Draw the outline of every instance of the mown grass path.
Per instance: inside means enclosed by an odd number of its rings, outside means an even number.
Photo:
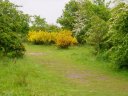
[[[6,72],[6,71],[10,72],[13,68],[12,74],[7,73],[7,78],[6,76],[5,78],[3,74],[4,80],[8,78],[9,79],[13,80],[13,82],[6,80],[7,84],[4,85],[5,81],[1,86],[0,90],[2,95],[0,95],[1,96],[6,96],[7,92],[11,92],[9,96],[128,96],[128,72],[118,72],[109,68],[108,64],[103,61],[98,61],[92,53],[91,55],[92,48],[87,46],[79,47],[75,47],[67,49],[62,50],[58,49],[54,46],[44,46],[30,45],[26,45],[27,50],[25,58],[17,61],[16,64],[10,65],[9,64],[7,69],[0,72]],[[12,83],[13,85],[9,84]]]

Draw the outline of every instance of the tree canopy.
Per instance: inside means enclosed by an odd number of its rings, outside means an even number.
[[[63,26],[61,27],[71,30],[73,30],[73,25],[75,22],[76,17],[75,16],[75,11],[76,13],[79,9],[79,3],[75,0],[71,0],[67,5],[66,3],[65,10],[64,8],[62,16],[58,18],[57,23],[59,23],[59,24]]]

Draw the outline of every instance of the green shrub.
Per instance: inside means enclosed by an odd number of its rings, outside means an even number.
[[[22,57],[24,55],[25,49],[25,48],[18,37],[17,37],[15,33],[9,32],[7,33],[1,33],[0,36],[0,49],[3,55],[6,56],[15,58],[16,57]]]
[[[96,54],[100,52],[100,49],[103,47],[101,46],[104,40],[104,37],[105,35],[108,31],[108,27],[105,21],[97,16],[92,16],[91,20],[91,24],[92,26],[90,28],[87,33],[87,40],[86,38],[87,43],[93,45],[95,49],[96,53]]]
[[[105,42],[105,47],[106,45],[105,51],[106,49],[105,53],[109,58],[117,67],[118,68],[128,67],[128,12],[127,8],[128,10],[128,5],[124,4],[121,4],[119,5],[115,8],[114,9],[112,18],[109,21],[109,33],[108,31],[106,38],[107,36],[107,40]],[[117,10],[114,10],[115,9]]]
[[[9,2],[9,0],[4,0],[0,1],[0,52],[3,56],[14,57],[12,58],[16,57],[20,57],[24,55],[25,49],[20,39],[18,39],[22,37],[18,34],[26,34],[28,32],[29,28],[29,16],[27,14],[23,14],[23,12],[18,10],[17,9],[18,5],[12,4],[14,3]]]

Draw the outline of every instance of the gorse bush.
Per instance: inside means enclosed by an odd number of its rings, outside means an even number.
[[[58,47],[63,48],[67,48],[72,45],[77,44],[77,42],[76,38],[73,37],[71,32],[66,30],[64,30],[60,32],[42,32],[44,31],[34,32],[36,31],[30,32],[28,34],[28,41],[33,43],[36,44],[56,44],[57,46]]]
[[[63,48],[67,48],[72,45],[77,44],[77,41],[75,37],[73,37],[71,32],[69,31],[63,31],[59,33],[56,35],[56,41],[55,42],[58,47]]]
[[[28,35],[28,41],[29,41],[35,44],[49,44],[54,43],[55,39],[55,37],[56,33],[52,33],[40,31],[39,32],[33,31],[31,32],[29,32]]]

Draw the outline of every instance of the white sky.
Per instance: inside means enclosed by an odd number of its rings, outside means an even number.
[[[21,10],[25,13],[32,15],[39,15],[43,18],[46,18],[46,21],[51,24],[56,24],[56,22],[57,18],[61,16],[62,12],[62,10],[63,10],[66,3],[70,1],[71,0],[9,0],[12,2],[19,5],[22,5],[23,7],[19,9]]]

